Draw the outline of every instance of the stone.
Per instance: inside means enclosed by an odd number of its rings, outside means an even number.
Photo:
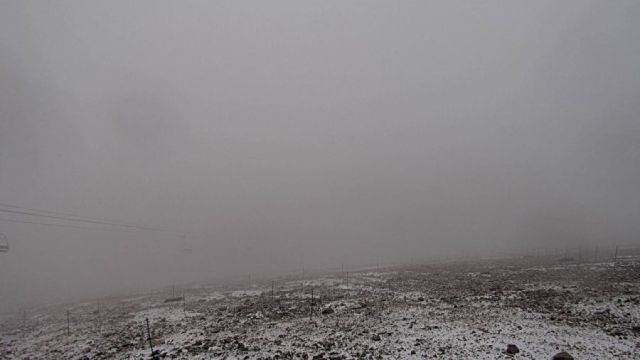
[[[508,344],[507,346],[506,353],[509,354],[516,354],[520,352],[519,348],[516,345],[512,344]]]
[[[552,360],[574,360],[574,358],[568,353],[564,351],[560,352],[553,356]]]
[[[321,313],[324,315],[327,315],[331,314],[335,312],[333,308],[331,306],[327,306],[329,307],[324,308]]]

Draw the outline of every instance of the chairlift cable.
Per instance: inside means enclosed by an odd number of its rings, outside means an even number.
[[[183,232],[172,230],[170,229],[156,228],[139,225],[94,219],[75,216],[62,216],[46,214],[40,214],[32,211],[28,211],[5,209],[0,208],[0,212],[21,215],[25,215],[37,217],[42,217],[75,222],[79,222],[120,227],[133,228],[143,230],[162,232],[168,232],[182,234]],[[39,212],[43,212],[45,211],[34,210]],[[1,205],[5,206],[7,205],[0,204]]]
[[[131,223],[124,222],[105,219],[96,218],[87,216],[83,216],[65,212],[46,210],[39,209],[21,206],[0,202],[0,206],[3,207],[11,208],[35,212],[60,216],[65,216],[82,219],[107,222],[116,224],[124,224],[128,225],[139,226],[139,225]]]
[[[45,223],[41,222],[21,220],[14,219],[0,218],[0,221],[19,223],[26,224],[30,224],[48,226],[62,227],[79,229],[100,231],[119,232],[125,232],[129,233],[136,232],[136,230],[130,230],[111,228],[103,228],[84,226],[80,226],[68,224]]]

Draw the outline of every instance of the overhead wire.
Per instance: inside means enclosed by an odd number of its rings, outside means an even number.
[[[133,225],[137,225],[135,224],[126,222],[118,221],[111,220],[102,218],[103,219],[86,216],[83,216],[66,212],[46,210],[39,209],[21,206],[0,202],[0,206],[3,207],[18,209],[41,213],[72,217],[82,219],[101,221],[113,223]]]
[[[34,221],[20,220],[14,219],[0,218],[0,221],[28,224],[60,227],[80,229],[89,230],[101,231],[120,232],[125,232],[129,233],[136,232],[136,230],[129,230],[113,228],[100,228],[96,227],[82,226],[67,224],[47,223]]]
[[[11,208],[13,209],[4,209],[0,208],[0,212],[2,212],[17,215],[24,215],[36,217],[41,217],[73,222],[77,222],[111,226],[117,227],[130,228],[141,230],[161,232],[167,232],[179,234],[184,234],[184,232],[171,229],[145,226],[136,224],[115,221],[104,219],[94,218],[61,212],[31,208],[0,202],[0,206]],[[12,210],[14,209],[19,209],[21,210]]]

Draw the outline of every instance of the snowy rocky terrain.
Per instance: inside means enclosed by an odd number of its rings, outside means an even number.
[[[451,359],[549,359],[563,351],[578,359],[640,359],[640,260],[626,257],[615,262],[578,263],[531,257],[526,258],[387,268],[349,273],[340,273],[276,279],[272,293],[272,281],[191,287],[184,289],[184,299],[167,291],[127,298],[117,298],[64,306],[54,306],[31,311],[24,319],[22,314],[2,318],[0,359],[132,359],[167,358],[190,359],[392,359],[442,358]],[[152,354],[146,328],[147,318],[151,335]]]

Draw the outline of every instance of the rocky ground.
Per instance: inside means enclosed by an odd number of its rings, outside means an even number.
[[[272,282],[226,284],[222,286],[195,286],[184,289],[184,298],[166,291],[136,297],[109,299],[73,305],[48,307],[29,314],[4,318],[1,326],[0,359],[138,359],[161,358],[196,359],[389,359],[437,358],[450,359],[549,359],[563,351],[577,359],[640,359],[640,259],[629,257],[613,262],[578,263],[551,258],[525,258],[413,266],[275,280],[272,290]],[[154,350],[152,355],[147,330],[147,320]]]

